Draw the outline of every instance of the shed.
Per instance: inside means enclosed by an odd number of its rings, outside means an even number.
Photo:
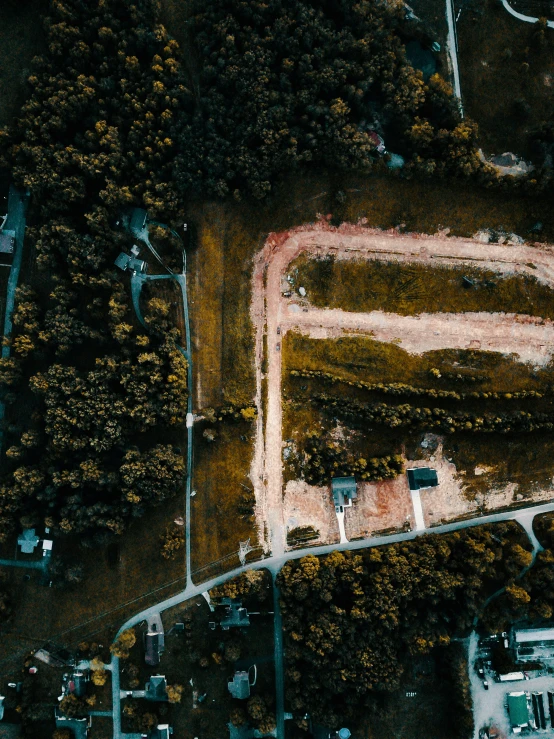
[[[145,694],[144,696],[145,700],[163,702],[168,700],[167,693],[167,682],[165,676],[157,675],[156,676],[152,676],[145,686]]]
[[[147,211],[143,209],[139,208],[134,208],[131,214],[130,221],[130,229],[134,236],[139,236],[143,230],[146,224],[147,216]]]
[[[338,477],[332,479],[331,482],[332,493],[335,507],[342,506],[352,506],[352,500],[357,499],[357,487],[355,477]]]
[[[145,649],[145,661],[147,665],[155,666],[159,664],[160,660],[160,633],[158,632],[149,631],[145,635],[144,639]]]
[[[15,231],[9,230],[2,230],[0,233],[0,253],[12,254],[14,250],[15,244]]]
[[[21,549],[21,553],[32,554],[39,543],[39,537],[35,533],[35,528],[31,529],[25,529],[19,537],[17,542]]]
[[[248,671],[236,671],[233,677],[233,680],[228,682],[228,689],[233,698],[242,700],[250,697],[250,684]]]
[[[438,478],[436,470],[426,467],[422,467],[420,468],[412,468],[407,470],[407,473],[410,490],[416,490],[425,489],[431,487],[436,487],[438,484]]]
[[[509,693],[507,697],[508,703],[508,711],[512,727],[523,727],[528,725],[529,720],[527,704],[527,697],[524,691]]]

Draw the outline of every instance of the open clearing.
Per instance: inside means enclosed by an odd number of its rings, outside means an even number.
[[[485,314],[424,315],[417,317],[402,317],[375,311],[370,314],[355,314],[336,310],[312,309],[306,301],[282,297],[289,283],[285,279],[291,262],[303,253],[317,257],[413,262],[429,265],[472,265],[502,275],[527,275],[550,287],[554,282],[554,254],[550,248],[517,244],[490,244],[443,236],[403,235],[344,224],[339,228],[332,228],[324,218],[319,223],[270,236],[256,260],[253,281],[252,317],[257,330],[256,355],[259,416],[265,411],[265,440],[258,432],[253,475],[258,500],[266,501],[258,510],[267,509],[273,554],[284,549],[286,529],[310,524],[320,531],[321,540],[335,541],[338,535],[328,488],[328,508],[324,506],[325,489],[288,481],[283,504],[283,474],[282,343],[288,330],[300,328],[314,338],[325,338],[346,332],[368,334],[388,342],[405,342],[404,348],[417,353],[447,348],[484,349],[515,355],[520,362],[531,361],[537,365],[547,364],[554,346],[551,322],[523,315]],[[345,524],[348,537],[366,536],[376,531],[413,525],[413,510],[406,481],[403,476],[395,480],[364,486],[354,510],[346,510]],[[429,454],[429,461],[438,469],[440,484],[432,493],[423,491],[421,497],[426,526],[481,512],[486,504],[481,497],[464,495],[463,482],[450,460],[444,457],[440,441]],[[490,510],[513,504],[516,485],[509,483],[487,493],[486,508]],[[265,330],[267,334],[267,403],[261,404]],[[549,499],[553,496],[552,480],[541,489],[533,491],[533,500]],[[407,465],[421,466],[427,463],[424,452],[415,459],[407,458]],[[381,503],[384,498],[396,502],[388,506]]]

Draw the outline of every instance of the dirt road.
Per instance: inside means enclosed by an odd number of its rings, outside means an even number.
[[[551,247],[503,244],[488,244],[443,235],[429,236],[378,231],[359,225],[344,224],[336,230],[324,220],[284,233],[270,235],[255,261],[253,279],[252,319],[256,330],[256,361],[258,424],[255,452],[251,475],[255,486],[259,529],[264,532],[264,522],[268,522],[271,549],[275,557],[284,551],[286,534],[283,516],[282,481],[281,343],[285,331],[294,326],[315,336],[325,336],[328,332],[359,329],[385,341],[400,339],[402,347],[413,353],[458,346],[519,353],[523,360],[541,364],[547,361],[554,347],[554,331],[552,322],[504,314],[424,314],[419,317],[402,317],[377,311],[369,314],[351,314],[341,311],[291,309],[292,303],[281,296],[282,280],[291,261],[304,252],[320,255],[332,254],[339,259],[379,259],[385,261],[424,262],[430,265],[471,264],[503,274],[528,274],[549,285],[554,285],[554,252]],[[263,360],[264,334],[267,338],[267,396],[264,420],[263,385]]]

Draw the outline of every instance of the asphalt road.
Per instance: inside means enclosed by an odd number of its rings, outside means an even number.
[[[274,579],[283,566],[288,561],[301,558],[307,555],[321,556],[336,551],[353,551],[412,540],[422,535],[443,534],[487,524],[492,524],[512,520],[517,521],[529,536],[529,529],[535,516],[554,511],[554,502],[515,510],[511,510],[425,529],[332,545],[327,545],[296,550],[245,565],[199,585],[188,583],[186,588],[180,593],[138,613],[123,624],[119,632],[137,625],[146,620],[155,613],[169,609],[201,594],[249,569],[268,569]],[[278,591],[274,583],[275,611],[274,632],[275,650],[277,739],[284,739],[284,692],[283,645],[281,615],[278,600]],[[121,739],[120,724],[120,695],[118,665],[112,658],[112,697],[114,709],[114,739]],[[536,550],[535,542],[531,540],[534,550]]]

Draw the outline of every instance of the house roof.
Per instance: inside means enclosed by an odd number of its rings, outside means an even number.
[[[339,502],[341,496],[345,498],[354,499],[357,497],[357,487],[355,477],[336,477],[331,480],[332,493],[335,502]]]
[[[227,611],[226,616],[222,619],[220,624],[222,628],[249,626],[250,622],[247,609],[243,607],[241,601],[234,601],[228,598],[222,599],[222,604],[227,606]]]
[[[115,260],[114,263],[118,268],[122,270],[126,270],[132,258],[127,254],[122,251]]]
[[[244,671],[236,671],[232,681],[228,682],[228,689],[234,699],[247,699],[250,695],[250,684],[248,672]]]
[[[516,643],[542,642],[543,641],[554,641],[554,628],[538,628],[534,629],[529,629],[519,630],[515,632],[515,639]]]
[[[158,665],[160,661],[160,634],[157,632],[148,632],[145,636],[145,663],[151,665]]]
[[[146,683],[145,690],[145,699],[153,701],[167,701],[167,682],[165,676],[158,675],[156,676],[151,676],[150,680]]]
[[[508,701],[508,711],[511,723],[513,727],[528,725],[529,718],[527,704],[527,698],[525,692],[519,692],[509,693],[507,697]]]
[[[35,533],[35,528],[31,529],[25,529],[22,534],[18,538],[18,544],[20,547],[22,552],[32,554],[37,545],[39,541],[39,537]]]
[[[15,232],[3,230],[4,231],[0,231],[0,253],[7,253],[11,254],[14,250],[15,240]]]
[[[430,487],[434,487],[438,485],[438,476],[436,470],[426,467],[419,468],[412,468],[407,470],[407,473],[410,490],[417,490]]]

